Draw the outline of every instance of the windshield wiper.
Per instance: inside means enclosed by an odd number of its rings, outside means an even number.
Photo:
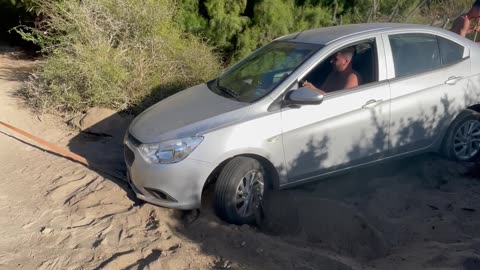
[[[239,94],[234,91],[223,86],[220,86],[219,83],[219,79],[216,80],[216,85],[217,89],[221,91],[221,92],[226,94],[232,97],[237,100],[239,100]]]

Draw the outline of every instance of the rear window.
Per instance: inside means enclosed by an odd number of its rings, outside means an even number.
[[[442,66],[438,43],[436,37],[432,35],[416,34],[401,34],[397,35],[393,35],[389,37],[393,56],[396,77],[418,74],[437,69]]]
[[[463,60],[464,51],[465,49],[463,46],[456,43],[450,40],[446,39],[442,37],[438,37],[438,42],[442,61],[442,65],[451,65],[459,62]]]

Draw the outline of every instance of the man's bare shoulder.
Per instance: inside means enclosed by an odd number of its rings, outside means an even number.
[[[347,79],[352,80],[357,80],[359,84],[361,81],[361,77],[360,73],[356,72],[358,71],[353,70],[348,76]]]
[[[359,86],[361,81],[360,76],[356,71],[353,71],[348,74],[345,87],[347,89],[353,88]]]
[[[360,75],[357,71],[353,70],[351,70],[353,71],[349,73],[347,77],[348,78],[359,78]]]

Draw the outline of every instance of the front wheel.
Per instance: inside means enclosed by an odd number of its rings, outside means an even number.
[[[264,191],[265,175],[265,169],[258,160],[247,157],[235,157],[226,164],[218,177],[215,189],[215,198],[214,202],[217,215],[221,218],[230,223],[239,225],[253,223],[255,220],[255,206],[259,204],[259,200],[261,200]]]
[[[447,158],[457,161],[466,161],[468,162],[476,160],[480,155],[480,114],[471,110],[464,110],[452,123],[445,137],[443,144],[443,151]]]

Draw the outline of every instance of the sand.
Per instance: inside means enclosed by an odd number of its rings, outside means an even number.
[[[19,59],[19,53],[3,52],[0,56],[0,120],[15,126],[85,157],[102,169],[92,169],[44,150],[36,144],[0,127],[0,269],[329,269],[462,269],[469,270],[480,269],[480,188],[479,171],[475,164],[459,164],[447,161],[435,155],[425,155],[357,171],[291,190],[271,192],[266,195],[265,210],[266,220],[258,227],[229,225],[218,219],[212,211],[212,190],[207,188],[201,211],[183,212],[154,206],[137,200],[126,184],[110,175],[121,175],[124,171],[121,141],[123,134],[121,129],[109,134],[82,133],[66,123],[66,119],[55,115],[36,116],[14,95],[36,62]]]

